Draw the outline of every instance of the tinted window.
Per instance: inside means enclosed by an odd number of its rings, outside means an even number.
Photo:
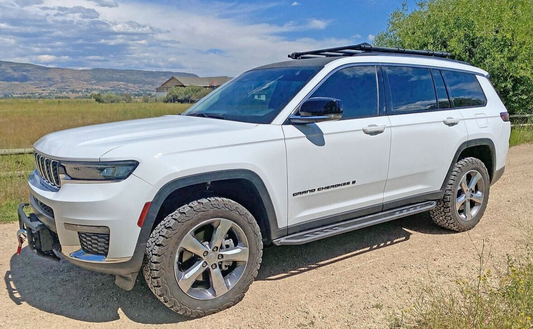
[[[438,103],[438,107],[442,109],[450,108],[451,106],[445,86],[444,81],[439,70],[432,70],[433,77],[435,85],[435,89],[437,94]]]
[[[436,109],[437,107],[433,80],[429,69],[408,67],[385,66],[384,69],[387,75],[389,83],[392,107],[392,112],[407,112]]]
[[[290,67],[288,68],[276,68],[253,70],[245,73],[222,86],[211,93],[184,113],[189,116],[204,116],[237,121],[256,123],[270,123],[296,94],[322,67]]]
[[[442,73],[447,85],[451,100],[456,108],[476,106],[484,106],[486,103],[486,99],[476,76],[473,74],[443,70]]]
[[[311,97],[329,97],[339,99],[342,101],[344,111],[342,119],[350,119],[377,115],[378,111],[378,100],[377,77],[375,66],[356,66],[342,69],[338,71],[328,78],[315,92]]]

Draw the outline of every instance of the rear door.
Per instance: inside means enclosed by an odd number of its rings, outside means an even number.
[[[387,111],[391,123],[392,137],[389,174],[385,189],[384,196],[385,209],[392,208],[397,206],[435,198],[435,193],[440,190],[455,154],[460,144],[467,140],[467,132],[465,123],[459,110],[452,108],[440,71],[422,67],[396,66],[382,66],[388,89],[388,102]]]
[[[289,198],[288,202],[289,212],[288,220],[290,232],[315,227],[381,210],[389,160],[391,131],[388,116],[379,115],[380,94],[378,87],[379,74],[375,65],[362,65],[342,68],[331,74],[309,97],[329,97],[342,100],[344,110],[343,118],[339,121],[320,122],[315,124],[297,125],[287,124],[282,126],[286,141],[287,157]]]

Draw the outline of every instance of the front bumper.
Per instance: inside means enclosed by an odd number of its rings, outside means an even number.
[[[137,226],[137,221],[152,186],[134,176],[130,176],[127,180],[116,183],[86,184],[67,184],[57,191],[46,189],[38,174],[34,172],[29,178],[30,194],[30,204],[20,204],[18,213],[20,228],[27,232],[29,247],[38,255],[57,259],[62,258],[80,267],[95,271],[117,275],[116,284],[127,290],[131,289],[136,276],[142,264],[146,243],[140,236],[141,229]],[[99,250],[95,241],[94,248],[88,248],[84,236],[95,237],[106,237],[104,248]],[[24,210],[31,204],[32,209],[28,216]]]
[[[141,268],[146,244],[142,243],[137,244],[134,254],[129,260],[122,262],[116,262],[110,261],[84,253],[81,249],[69,257],[64,254],[56,234],[40,221],[35,213],[26,214],[24,209],[30,205],[26,203],[21,203],[18,208],[19,231],[17,233],[18,236],[22,235],[27,238],[28,245],[30,249],[39,256],[58,261],[63,258],[79,267],[98,272],[112,274],[116,275],[115,282],[121,289],[130,290],[133,288],[137,274]],[[86,254],[86,258],[77,256]]]

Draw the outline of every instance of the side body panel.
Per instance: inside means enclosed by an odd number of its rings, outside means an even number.
[[[297,225],[320,218],[372,206],[381,206],[388,168],[390,141],[391,136],[389,120],[386,116],[365,118],[296,126],[290,125],[283,125],[287,147],[289,226]],[[361,130],[370,125],[386,126],[385,131],[379,135],[371,136],[366,134]]]
[[[460,145],[468,139],[466,126],[459,111],[453,109],[445,110],[420,113],[394,115],[390,116],[392,135],[391,154],[388,178],[384,196],[384,202],[389,202],[408,197],[440,190],[442,183],[446,177],[449,165]],[[451,126],[446,125],[443,121],[448,118],[460,119],[457,125]]]

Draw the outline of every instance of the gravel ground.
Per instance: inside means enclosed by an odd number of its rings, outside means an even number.
[[[512,148],[509,154],[506,173],[499,182],[492,187],[488,209],[480,224],[470,232],[457,234],[448,232],[433,225],[427,213],[372,227],[302,246],[269,248],[265,250],[262,268],[243,301],[229,310],[205,318],[190,320],[168,311],[151,293],[141,278],[131,292],[122,291],[114,285],[113,276],[90,272],[76,267],[64,261],[58,263],[40,258],[24,248],[20,256],[16,256],[16,223],[0,225],[0,269],[4,276],[5,288],[0,293],[0,327],[12,328],[43,327],[53,328],[104,327],[128,328],[148,326],[182,328],[287,328],[291,327],[348,328],[385,328],[393,315],[416,301],[421,287],[432,285],[446,289],[459,277],[474,277],[478,266],[478,251],[485,243],[485,250],[492,252],[489,266],[496,271],[504,269],[506,256],[522,244],[524,225],[533,226],[533,143]]]

